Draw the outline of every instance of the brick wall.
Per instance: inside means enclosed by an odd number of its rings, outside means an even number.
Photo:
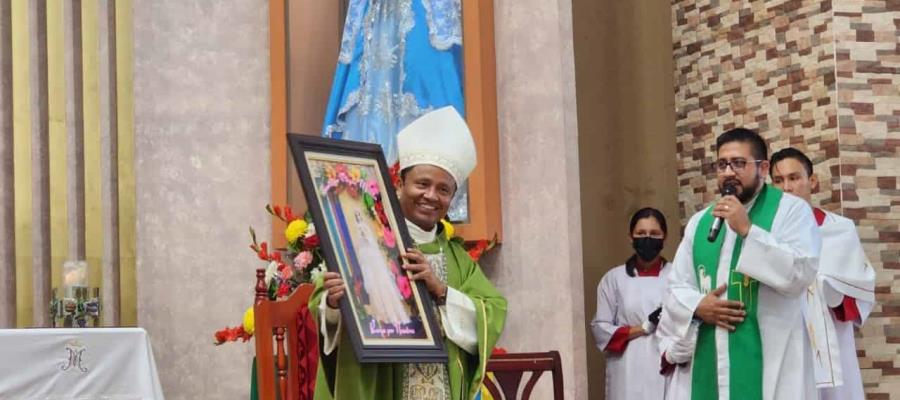
[[[897,367],[900,348],[900,284],[894,283],[900,269],[900,193],[896,180],[900,172],[900,54],[900,0],[868,1],[842,0],[834,2],[833,18],[835,43],[837,110],[839,143],[840,201],[844,215],[856,220],[868,256],[878,272],[876,288],[879,303],[857,337],[857,347],[868,397],[872,399],[900,399],[900,371]]]

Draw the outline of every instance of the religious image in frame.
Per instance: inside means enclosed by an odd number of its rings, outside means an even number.
[[[319,237],[328,271],[340,272],[345,284],[345,295],[339,304],[345,330],[349,335],[359,362],[446,362],[447,358],[433,304],[423,283],[410,280],[411,274],[401,267],[406,261],[401,257],[411,243],[380,145],[294,134],[288,134],[288,140],[304,193]]]

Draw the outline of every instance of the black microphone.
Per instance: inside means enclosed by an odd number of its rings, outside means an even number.
[[[714,242],[718,235],[724,222],[724,217],[717,217],[714,221],[711,227],[707,238],[709,242]],[[736,188],[733,182],[727,182],[723,187],[722,192],[722,196],[735,195],[737,192]]]

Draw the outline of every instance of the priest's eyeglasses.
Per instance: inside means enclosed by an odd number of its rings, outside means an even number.
[[[757,164],[767,160],[751,160],[749,161],[745,159],[739,158],[730,160],[722,159],[717,160],[714,165],[718,172],[725,172],[728,167],[731,167],[732,171],[737,172],[744,170],[748,163],[752,161]]]

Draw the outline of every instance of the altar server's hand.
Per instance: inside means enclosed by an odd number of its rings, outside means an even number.
[[[746,237],[749,232],[751,225],[746,208],[735,196],[729,195],[720,199],[714,208],[712,214],[716,217],[723,217],[731,229],[742,237]]]
[[[737,301],[727,300],[723,300],[719,298],[728,288],[724,284],[702,298],[695,311],[696,316],[702,319],[705,323],[718,326],[731,331],[735,331],[735,325],[743,321],[746,313],[743,309],[743,303]]]
[[[433,272],[432,268],[423,254],[417,249],[410,248],[404,256],[408,263],[404,265],[405,269],[413,274],[411,279],[415,281],[420,280],[424,283],[427,289],[432,296],[437,299],[446,296],[447,288]]]
[[[663,308],[659,307],[648,315],[647,320],[643,322],[642,329],[648,334],[654,332],[659,322],[662,309]]]
[[[345,285],[339,273],[330,271],[323,274],[323,285],[327,293],[326,302],[327,306],[334,309],[337,309],[339,304],[340,299],[344,296],[345,290]]]

